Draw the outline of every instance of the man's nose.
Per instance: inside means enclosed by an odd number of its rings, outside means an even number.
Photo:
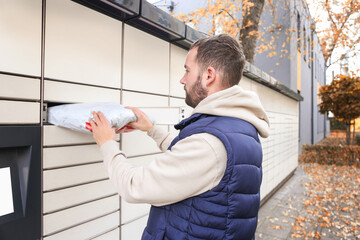
[[[180,82],[181,84],[185,84],[185,77],[183,76],[180,80]]]

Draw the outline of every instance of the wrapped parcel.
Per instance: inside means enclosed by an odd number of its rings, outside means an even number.
[[[92,111],[101,111],[105,116],[110,123],[111,126],[117,128],[115,129],[120,129],[129,123],[137,120],[136,116],[132,110],[124,108],[124,106],[113,102],[107,102],[103,103],[91,103],[69,104],[62,105],[50,107],[48,109],[48,122],[55,125],[86,133],[91,133],[89,130],[89,118],[93,118]]]

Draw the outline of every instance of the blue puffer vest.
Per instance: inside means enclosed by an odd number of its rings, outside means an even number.
[[[220,138],[227,151],[227,165],[224,176],[218,185],[211,190],[199,195],[173,204],[160,207],[151,207],[148,223],[142,237],[143,240],[154,240],[213,239],[220,240],[227,239],[242,240],[253,239],[257,224],[257,218],[260,202],[260,186],[262,179],[262,151],[257,132],[254,126],[247,122],[236,118],[214,116],[202,114],[195,114],[174,126],[181,131],[170,145],[169,150],[180,140],[197,133],[208,133]]]

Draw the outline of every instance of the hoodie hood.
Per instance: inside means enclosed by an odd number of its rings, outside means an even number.
[[[192,114],[199,113],[220,116],[224,116],[238,118],[246,121],[252,124],[256,128],[259,133],[261,137],[265,138],[269,136],[270,128],[269,121],[264,109],[257,94],[253,92],[244,90],[239,86],[234,86],[229,88],[215,93],[207,97],[199,103],[194,110]]]

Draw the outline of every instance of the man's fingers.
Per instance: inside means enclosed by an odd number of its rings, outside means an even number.
[[[108,121],[105,116],[100,110],[98,113],[98,116],[101,122],[104,123],[108,123]]]
[[[128,125],[134,128],[144,131],[149,131],[153,126],[153,124],[149,118],[146,113],[145,113],[141,110],[137,108],[129,107],[125,107],[128,109],[132,110],[136,116],[137,117],[137,121],[131,122]]]
[[[131,122],[127,124],[129,126],[133,128],[137,127],[136,126],[136,122]]]
[[[101,121],[99,118],[98,113],[97,114],[94,110],[92,113],[95,121],[98,125]]]
[[[124,108],[127,109],[132,110],[136,117],[138,117],[138,110],[137,112],[138,109],[133,107],[127,106]]]
[[[90,123],[92,127],[96,126],[96,124],[90,117],[89,119],[89,123]]]
[[[115,129],[110,127],[109,123],[105,117],[101,112],[92,112],[94,119],[89,118],[89,122],[91,126],[92,127],[86,126],[86,128],[93,132],[93,137],[98,145],[100,146],[104,143],[109,140],[115,140]]]
[[[94,111],[92,112],[93,114],[94,119],[98,126],[100,124],[110,125],[104,114],[100,111],[96,112]]]
[[[138,108],[126,106],[125,108],[128,109],[132,110],[137,117],[137,118],[141,118],[140,117],[145,115],[146,117],[146,114]]]
[[[142,111],[140,109],[133,107],[127,106],[124,108],[131,110],[136,114],[137,112]]]

